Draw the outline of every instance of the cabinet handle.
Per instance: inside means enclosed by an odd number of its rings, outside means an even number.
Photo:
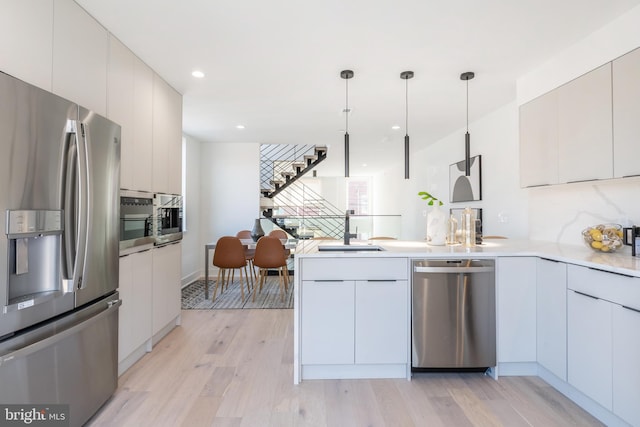
[[[535,184],[531,185],[525,186],[525,188],[531,188],[542,187],[549,186],[552,184]]]
[[[638,313],[640,313],[640,310],[639,309],[631,308],[633,307],[624,306],[623,304],[622,308]]]
[[[634,278],[637,276],[634,276],[622,273],[604,270],[592,267],[586,267],[591,270],[592,270],[609,274],[614,274],[625,277],[630,278]]]
[[[312,281],[316,282],[320,282],[318,283],[327,282],[344,282],[344,280],[332,279],[317,279]]]
[[[599,298],[588,294],[573,290],[575,293],[592,299],[599,300]]]
[[[570,184],[574,183],[589,182],[597,181],[600,179],[594,178],[592,179],[588,179],[578,180],[568,181],[565,183]]]
[[[640,174],[634,174],[630,175],[627,175],[623,176],[623,178],[627,178],[636,177],[640,176]]]
[[[367,282],[395,282],[398,280],[394,279],[367,279]]]
[[[547,261],[553,262],[556,263],[560,263],[561,261],[556,260],[543,257],[540,257],[540,259]]]

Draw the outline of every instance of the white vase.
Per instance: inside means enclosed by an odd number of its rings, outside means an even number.
[[[427,215],[427,243],[431,245],[445,245],[446,241],[447,226],[445,214],[439,205],[435,202],[431,210]]]

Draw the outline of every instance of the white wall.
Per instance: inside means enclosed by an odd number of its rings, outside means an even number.
[[[519,105],[527,102],[616,58],[640,46],[640,32],[637,25],[640,21],[640,5],[633,9],[547,61],[521,77],[517,82],[517,96]]]
[[[255,143],[202,143],[199,160],[200,170],[200,247],[203,248],[206,243],[215,241],[220,237],[227,235],[234,235],[240,230],[252,228],[255,220],[260,215],[259,205],[260,187],[259,164],[259,144]],[[198,262],[203,273],[204,271],[204,255],[198,255]]]
[[[449,203],[449,165],[464,159],[464,129],[459,130],[434,144],[413,153],[411,180],[404,181],[400,170],[391,173],[387,172],[387,177],[395,177],[396,182],[387,184],[388,197],[401,207],[401,213],[403,217],[403,239],[424,240],[426,233],[426,220],[425,213],[429,208],[424,201],[417,196],[418,191],[427,191],[443,201],[445,210],[453,207],[462,208],[469,206],[483,209],[483,233],[489,235],[502,235],[511,238],[527,238],[527,191],[519,188],[518,145],[518,115],[515,101],[470,124],[469,129],[471,136],[471,156],[482,155],[482,201]],[[384,194],[376,194],[377,198],[386,199]]]
[[[190,283],[200,277],[204,257],[203,252],[203,246],[200,229],[201,217],[201,181],[200,177],[201,169],[201,165],[200,161],[202,149],[202,145],[200,141],[188,135],[184,135],[186,142],[185,164],[189,166],[185,168],[184,196],[184,206],[186,230],[183,235],[182,246],[182,284],[185,285]]]
[[[590,225],[608,222],[628,224],[640,224],[640,204],[638,198],[640,187],[640,179],[619,179],[585,183],[580,183],[552,186],[527,190],[529,194],[529,235],[531,239],[573,244],[582,244],[580,231]],[[640,6],[639,6],[567,49],[517,81],[518,104],[522,104],[563,84],[640,46],[640,32],[637,27],[640,20]],[[636,157],[640,158],[640,143]]]

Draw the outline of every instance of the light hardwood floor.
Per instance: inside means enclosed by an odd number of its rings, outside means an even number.
[[[293,310],[191,310],[182,312],[182,325],[174,330],[149,353],[122,376],[116,393],[90,422],[91,426],[392,426],[594,426],[600,423],[537,377],[504,377],[497,381],[480,374],[416,374],[412,380],[313,380],[293,386]]]

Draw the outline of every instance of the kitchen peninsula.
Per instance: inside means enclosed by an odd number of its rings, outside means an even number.
[[[470,249],[459,246],[430,246],[423,242],[386,241],[377,243],[384,251],[319,251],[318,246],[328,242],[304,241],[298,245],[295,263],[294,348],[294,382],[317,378],[411,378],[411,259],[495,259],[497,363],[489,372],[497,379],[504,375],[537,375],[608,425],[640,425],[640,413],[636,404],[640,399],[640,344],[636,336],[640,327],[640,258],[630,256],[628,247],[615,254],[599,254],[581,245],[564,245],[539,241],[486,240],[482,245]],[[369,244],[354,241],[354,246]]]

